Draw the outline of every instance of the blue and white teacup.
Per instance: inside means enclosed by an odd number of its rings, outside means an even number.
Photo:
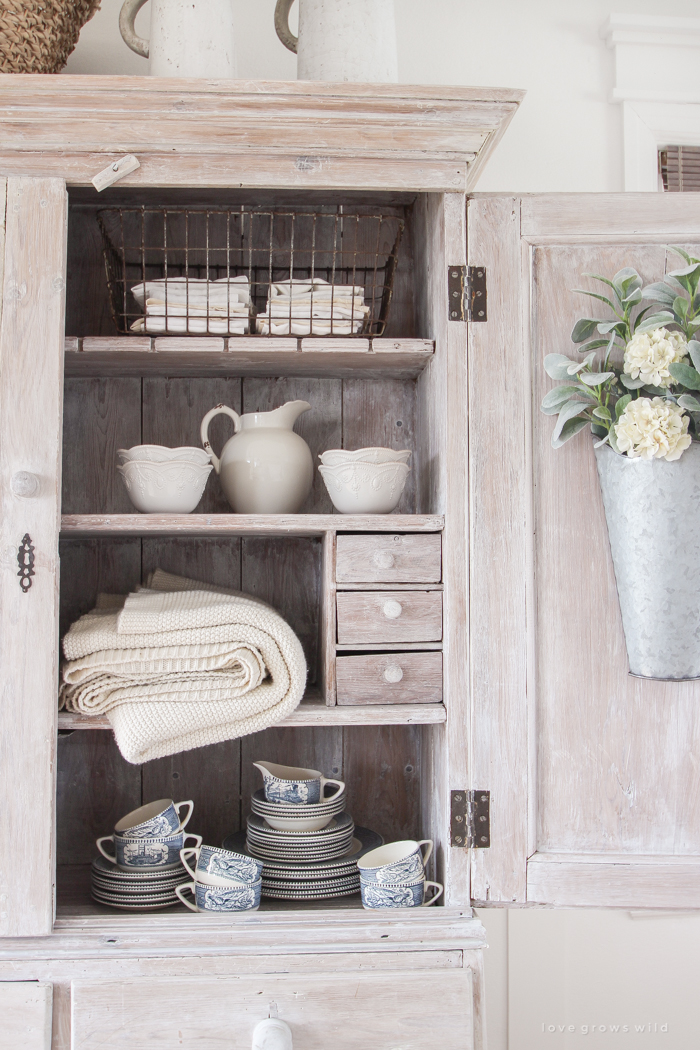
[[[98,850],[109,861],[124,870],[150,870],[171,868],[180,865],[180,852],[191,837],[199,847],[202,843],[201,836],[183,831],[179,831],[172,835],[160,837],[138,838],[131,838],[115,834],[99,838],[96,843]],[[108,852],[102,844],[111,841],[114,846],[114,854]]]
[[[296,805],[315,804],[321,801],[330,802],[345,790],[344,782],[324,777],[320,771],[306,768],[289,767],[261,760],[253,763],[263,774],[265,799],[269,802],[286,803]],[[337,784],[337,791],[327,798],[325,795],[325,784]]]
[[[191,847],[181,850],[180,857],[182,864],[193,879],[197,882],[213,886],[229,886],[232,882],[248,884],[256,882],[261,878],[263,867],[262,862],[254,858],[223,849],[206,845]],[[196,866],[194,871],[188,863],[188,857],[196,856]]]
[[[377,847],[358,859],[357,864],[362,879],[367,883],[388,884],[408,883],[424,878],[424,868],[430,858],[433,847],[433,840],[402,840]],[[423,845],[428,847],[424,855],[422,849]]]
[[[365,882],[361,877],[361,895],[363,907],[368,910],[381,909],[396,909],[429,906],[435,903],[443,892],[443,886],[439,883],[423,880],[411,883],[393,884],[380,884],[372,882]],[[435,887],[436,891],[429,899],[425,900],[428,887]]]
[[[233,913],[256,910],[260,905],[262,880],[258,878],[256,882],[246,884],[240,883],[229,883],[227,887],[207,885],[197,881],[177,886],[175,892],[181,902],[192,911],[201,912]],[[193,894],[194,902],[187,899],[183,894]]]
[[[115,834],[125,837],[136,838],[164,837],[175,833],[184,829],[189,821],[193,810],[193,802],[189,800],[175,803],[172,799],[161,799],[140,807],[123,817],[114,827]],[[180,816],[180,808],[188,806],[188,812],[183,820]]]

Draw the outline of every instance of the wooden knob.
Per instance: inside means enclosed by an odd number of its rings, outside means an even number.
[[[403,676],[402,668],[398,665],[390,665],[385,668],[383,676],[386,682],[392,684],[397,684],[402,680]]]
[[[14,495],[23,498],[33,498],[39,493],[40,483],[38,477],[33,473],[26,471],[19,471],[12,476],[11,483],[11,489]]]
[[[387,600],[383,606],[383,612],[386,617],[391,619],[395,619],[400,617],[402,613],[402,606],[397,600]]]
[[[374,565],[380,568],[386,569],[393,568],[395,564],[395,557],[390,551],[375,551],[372,558]]]

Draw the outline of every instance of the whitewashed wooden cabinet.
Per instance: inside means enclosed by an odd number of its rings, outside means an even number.
[[[7,817],[0,840],[0,981],[36,981],[53,986],[53,1050],[130,1049],[174,1042],[188,1050],[249,1046],[254,1024],[275,1011],[290,1024],[298,1049],[335,1045],[483,1047],[481,925],[472,917],[471,902],[694,906],[700,839],[695,813],[696,687],[652,685],[629,680],[591,452],[582,442],[554,454],[538,415],[542,354],[565,346],[577,305],[569,294],[581,270],[607,270],[631,259],[649,278],[664,265],[664,244],[700,242],[700,207],[692,196],[501,198],[469,194],[476,174],[517,108],[520,92],[473,89],[26,76],[0,78],[4,233],[0,371],[0,477],[2,508],[0,783]],[[379,210],[405,223],[388,329],[374,339],[119,336],[109,311],[96,210],[146,205]],[[194,797],[194,828],[213,844],[243,825],[254,780],[251,761],[260,757],[318,767],[346,781],[353,818],[391,838],[432,837],[436,844],[432,876],[445,883],[444,905],[410,914],[366,913],[355,901],[293,907],[278,902],[234,921],[173,910],[138,917],[99,907],[88,896],[94,839],[144,798]],[[59,637],[101,590],[127,591],[156,566],[258,594],[280,609],[302,639],[310,669],[308,695],[287,723],[257,735],[135,767],[122,761],[106,722],[57,713]],[[298,428],[313,449],[389,444],[414,448],[413,473],[396,514],[370,517],[335,515],[319,478],[299,516],[233,516],[212,480],[197,514],[179,517],[134,514],[114,469],[115,449],[137,443],[196,444],[200,418],[215,403],[263,411],[295,397],[313,404]],[[468,849],[465,801],[491,792],[490,847]],[[467,264],[486,274],[486,319],[463,320],[461,285]],[[142,166],[100,198],[90,186],[91,176],[128,151]],[[35,550],[31,588],[21,589],[16,557],[26,534]],[[486,823],[470,832],[482,844]]]

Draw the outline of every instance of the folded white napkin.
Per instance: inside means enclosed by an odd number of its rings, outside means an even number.
[[[334,335],[350,335],[358,333],[364,325],[364,318],[353,321],[343,320],[333,320],[332,329],[330,321],[316,320],[287,320],[269,321],[262,315],[256,319],[256,332],[263,335],[323,336]]]
[[[296,299],[311,298],[312,292],[314,300],[337,300],[342,297],[351,298],[355,295],[364,301],[364,287],[348,285],[332,285],[319,277],[312,280],[296,279],[272,283],[269,290],[269,299],[283,297]]]
[[[132,294],[142,308],[146,299],[153,298],[171,303],[198,306],[219,306],[226,307],[231,303],[242,303],[246,304],[250,302],[250,289],[247,275],[229,278],[222,278],[215,281],[194,278],[178,277],[149,281],[134,285],[131,289]]]
[[[194,317],[188,316],[174,317],[169,313],[167,317],[148,315],[144,318],[139,318],[130,326],[130,330],[136,333],[143,332],[151,334],[183,334],[243,335],[248,332],[248,317],[242,318]]]

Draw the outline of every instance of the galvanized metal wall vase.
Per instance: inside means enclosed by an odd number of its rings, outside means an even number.
[[[595,449],[631,675],[676,681],[700,678],[700,399],[700,342],[693,338],[700,327],[700,261],[675,248],[687,265],[666,275],[663,282],[644,287],[636,270],[627,267],[610,279],[587,274],[611,289],[609,295],[583,292],[607,303],[615,319],[582,318],[574,327],[571,340],[580,345],[581,361],[559,354],[549,354],[543,363],[548,374],[562,384],[551,389],[542,401],[542,412],[558,416],[551,440],[555,449],[589,425],[596,440]]]

